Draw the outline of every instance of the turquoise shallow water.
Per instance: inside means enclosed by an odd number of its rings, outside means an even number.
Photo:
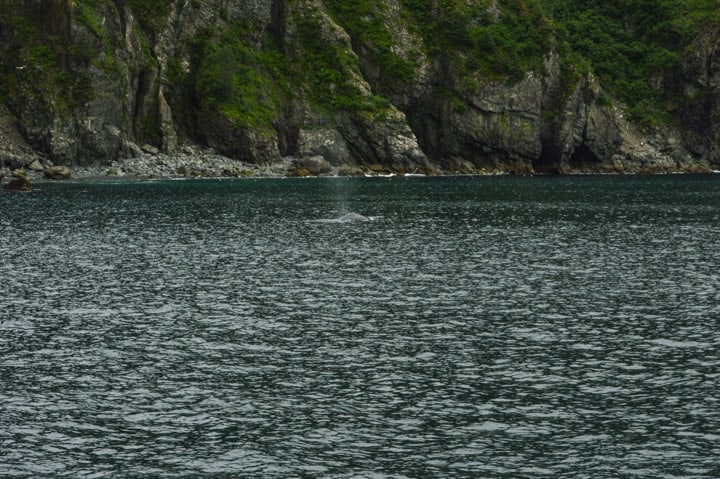
[[[89,477],[560,478],[720,478],[720,176],[647,177],[307,179],[209,181],[44,183],[33,194],[0,194],[0,477]],[[349,210],[380,218],[363,224],[324,222]]]

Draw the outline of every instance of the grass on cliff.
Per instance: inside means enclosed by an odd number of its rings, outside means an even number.
[[[326,0],[326,5],[335,18],[348,32],[356,44],[360,44],[366,49],[368,58],[371,63],[381,71],[381,76],[389,82],[408,82],[414,79],[416,65],[398,55],[394,49],[396,47],[386,19],[387,13],[385,6],[381,2],[366,0],[357,0],[353,2],[349,2],[342,0]]]
[[[553,35],[539,2],[515,0],[501,2],[483,1],[468,2],[464,0],[401,0],[402,6],[414,21],[425,42],[429,56],[453,63],[456,73],[464,74],[477,73],[489,80],[519,80],[527,71],[544,71],[543,56],[549,51]]]
[[[0,6],[6,15],[0,17],[0,91],[0,98],[14,110],[23,109],[22,103],[31,101],[42,102],[49,111],[63,112],[83,104],[90,100],[93,95],[90,76],[85,67],[89,64],[93,52],[81,45],[73,43],[59,32],[48,31],[44,19],[37,17],[32,10],[26,10],[15,4],[9,6],[7,2],[1,2]]]
[[[193,42],[192,71],[189,79],[183,79],[179,68],[171,68],[176,64],[171,64],[170,79],[175,82],[189,81],[188,86],[202,111],[219,113],[231,120],[239,127],[257,127],[270,128],[273,121],[277,119],[283,99],[289,95],[290,89],[288,82],[288,65],[284,56],[269,37],[263,39],[259,46],[250,39],[251,26],[244,21],[235,21],[226,28],[209,28],[200,33]]]
[[[365,93],[358,83],[362,77],[358,59],[349,46],[336,41],[330,41],[322,30],[328,26],[318,12],[307,12],[299,19],[298,30],[300,45],[300,56],[295,61],[293,67],[303,86],[307,88],[314,104],[329,113],[344,111],[371,114],[383,113],[391,103],[383,96]]]
[[[716,0],[655,0],[651,2],[644,0],[600,0],[582,2],[575,0],[555,0],[544,2],[547,14],[553,18],[558,34],[572,50],[587,60],[591,68],[605,88],[628,105],[631,118],[649,126],[671,122],[671,112],[668,105],[683,99],[667,97],[662,82],[672,81],[679,71],[681,57],[687,53],[693,41],[702,31],[720,20],[720,3]]]
[[[178,62],[170,60],[168,71],[169,87],[173,94],[173,107],[183,117],[192,117],[198,109],[205,114],[219,114],[232,121],[236,126],[271,129],[283,114],[282,109],[298,96],[308,95],[311,102],[318,110],[331,114],[339,111],[372,112],[383,111],[390,106],[389,100],[376,95],[366,95],[352,79],[361,77],[357,58],[347,46],[331,42],[321,34],[320,18],[310,13],[299,20],[297,50],[286,54],[268,31],[259,35],[254,26],[243,20],[233,20],[199,32],[191,45],[191,67],[188,75]]]
[[[129,7],[142,26],[145,31],[153,37],[158,33],[165,23],[170,12],[171,2],[164,0],[124,0],[125,5]]]
[[[564,64],[572,63],[577,71],[593,71],[605,89],[628,105],[631,118],[649,126],[671,121],[670,105],[679,99],[666,97],[662,82],[677,73],[681,58],[701,31],[720,23],[720,1],[716,0],[480,0],[469,2],[462,0],[400,0],[403,7],[416,23],[430,56],[450,64],[451,74],[500,81],[521,79],[528,71],[543,72],[543,59],[552,49],[561,54]]]

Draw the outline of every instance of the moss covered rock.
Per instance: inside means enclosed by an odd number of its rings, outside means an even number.
[[[57,165],[45,169],[44,176],[49,179],[58,180],[66,179],[70,178],[72,174],[71,170],[68,166],[62,165]]]

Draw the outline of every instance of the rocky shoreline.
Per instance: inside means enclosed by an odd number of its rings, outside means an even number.
[[[184,146],[175,154],[167,154],[150,145],[133,148],[137,156],[104,163],[69,166],[56,164],[31,149],[0,150],[0,180],[4,189],[27,191],[33,182],[72,179],[91,179],[214,178],[232,178],[251,177],[260,178],[328,176],[398,176],[411,175],[434,176],[469,175],[513,175],[632,174],[717,173],[707,164],[690,161],[670,161],[666,158],[657,158],[648,151],[644,162],[636,162],[631,165],[623,163],[599,163],[581,168],[537,172],[528,167],[509,164],[495,169],[479,168],[468,162],[457,162],[452,169],[445,169],[427,162],[410,170],[380,164],[360,165],[345,164],[337,165],[320,155],[298,157],[292,156],[280,157],[278,161],[260,164],[245,162],[219,154],[215,150],[196,146]],[[18,188],[20,178],[25,178],[27,182],[22,190]]]
[[[32,182],[52,181],[68,179],[78,180],[109,179],[196,178],[241,178],[245,177],[264,178],[328,176],[402,176],[503,175],[508,174],[523,175],[548,174],[530,171],[492,170],[466,168],[454,171],[444,171],[438,168],[428,167],[415,171],[395,171],[379,165],[371,166],[334,166],[321,156],[301,158],[293,157],[283,157],[280,162],[261,165],[246,163],[212,152],[188,151],[176,155],[167,155],[153,150],[142,156],[114,161],[109,164],[86,165],[71,167],[54,165],[50,162],[31,158],[24,164],[16,161],[12,164],[0,161],[0,181],[6,189],[13,189],[7,186],[19,177],[25,177]],[[638,174],[706,173],[720,173],[709,168],[673,168],[665,166],[638,170],[588,169],[555,172],[562,175],[583,174],[615,174],[619,175]]]
[[[117,160],[107,164],[86,165],[69,167],[52,165],[48,162],[38,164],[35,160],[29,165],[0,165],[0,180],[22,175],[34,181],[71,179],[120,178],[229,178],[255,177],[260,178],[322,176],[363,176],[399,174],[380,167],[374,169],[344,166],[333,166],[321,157],[302,158],[284,157],[279,162],[261,165],[246,163],[216,154],[211,153],[196,155],[185,154],[175,155],[162,154]],[[67,175],[53,174],[61,168],[67,171]]]

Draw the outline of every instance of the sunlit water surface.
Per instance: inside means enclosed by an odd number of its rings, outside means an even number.
[[[720,176],[665,177],[312,179],[39,184],[35,194],[0,194],[0,477],[78,477],[569,478],[720,478]],[[344,223],[326,221],[349,211],[376,217],[375,221]]]

